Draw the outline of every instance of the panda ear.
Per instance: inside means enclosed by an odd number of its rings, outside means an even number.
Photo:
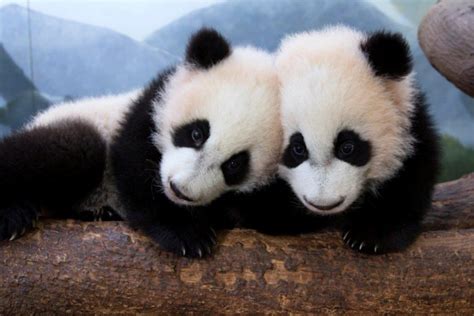
[[[412,69],[412,60],[409,45],[400,33],[393,33],[382,31],[371,34],[360,46],[376,76],[380,76],[395,80],[401,79],[409,74]]]
[[[186,62],[202,69],[208,69],[217,64],[231,54],[231,49],[230,45],[224,37],[214,29],[208,28],[203,28],[191,36],[186,51]]]

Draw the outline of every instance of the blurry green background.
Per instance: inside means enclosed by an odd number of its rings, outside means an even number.
[[[32,115],[56,102],[125,91],[142,86],[159,71],[181,59],[188,36],[203,25],[215,27],[235,44],[252,44],[270,51],[275,50],[284,35],[343,22],[368,32],[383,28],[404,33],[411,44],[418,80],[426,94],[439,130],[443,135],[443,170],[439,181],[455,179],[474,170],[474,100],[462,93],[435,71],[426,59],[417,42],[417,28],[423,16],[437,0],[187,0],[29,0],[0,0],[0,137],[22,126]]]

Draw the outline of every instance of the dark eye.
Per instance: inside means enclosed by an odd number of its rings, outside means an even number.
[[[234,155],[221,165],[221,169],[223,173],[225,181],[227,185],[236,185],[242,182],[245,178],[249,171],[250,157],[248,151],[243,151]]]
[[[308,152],[305,143],[303,135],[300,133],[295,133],[290,137],[289,144],[285,151],[283,155],[283,164],[289,168],[295,168],[306,160],[308,159]]]
[[[199,149],[205,144],[210,135],[210,123],[206,120],[197,120],[190,123],[183,125],[179,127],[174,130],[172,135],[173,139],[173,144],[177,147],[185,147]]]
[[[241,164],[241,162],[239,160],[235,159],[233,160],[231,160],[228,165],[227,168],[230,171],[236,171],[240,168]]]
[[[341,156],[345,156],[345,157],[349,156],[353,153],[355,148],[355,144],[351,141],[346,141],[340,145],[338,150]]]
[[[295,157],[300,158],[305,157],[307,153],[306,154],[306,149],[305,145],[298,142],[293,144],[292,145],[292,153]]]
[[[198,147],[202,145],[203,139],[204,139],[202,130],[198,127],[196,127],[192,130],[191,135],[191,137],[196,146]]]
[[[368,140],[364,140],[359,134],[354,131],[346,129],[340,132],[335,140],[334,145],[334,153],[335,157],[350,164],[354,166],[359,167],[366,165],[369,161],[372,153],[371,148],[371,144]]]

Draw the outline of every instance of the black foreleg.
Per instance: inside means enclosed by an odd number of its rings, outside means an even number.
[[[101,182],[105,168],[106,154],[106,143],[95,128],[85,122],[77,121],[63,121],[49,126],[38,127],[28,130],[20,131],[0,140],[0,240],[14,238],[32,226],[38,215],[40,207],[55,210],[63,208],[69,208],[81,200]]]

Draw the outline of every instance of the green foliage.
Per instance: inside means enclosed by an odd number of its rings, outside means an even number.
[[[442,138],[442,169],[441,174],[439,178],[439,182],[443,182],[453,180],[458,178],[466,174],[474,171],[474,149],[472,149],[465,147],[458,141],[454,138],[445,134]]]

